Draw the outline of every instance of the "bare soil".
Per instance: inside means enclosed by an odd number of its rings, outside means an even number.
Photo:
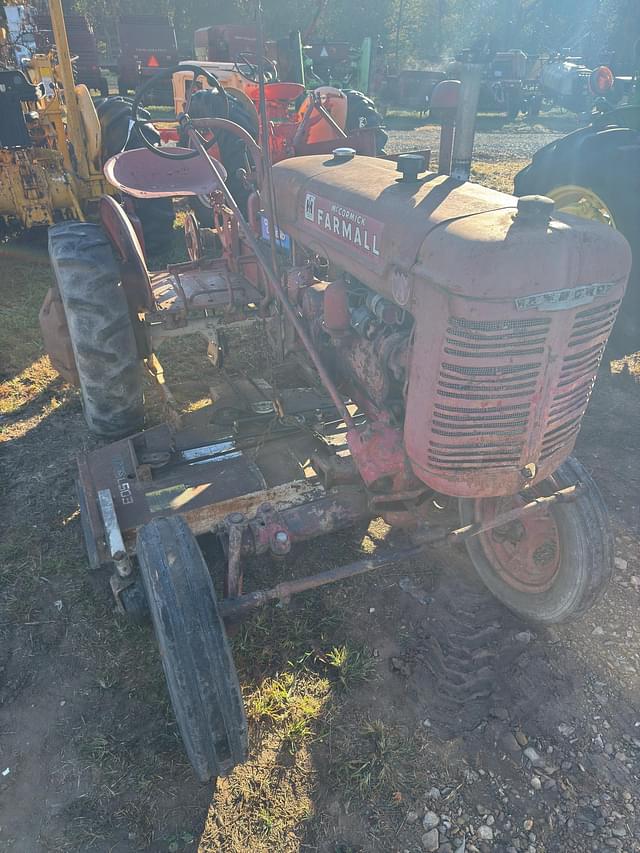
[[[287,607],[273,606],[249,619],[232,639],[250,721],[251,760],[215,786],[197,784],[186,761],[168,701],[151,627],[133,625],[115,614],[106,576],[89,574],[83,552],[74,483],[74,455],[93,443],[84,426],[77,393],[60,382],[41,353],[36,314],[50,276],[42,251],[12,244],[0,254],[0,379],[0,525],[0,850],[14,853],[180,851],[365,853],[426,850],[434,818],[440,851],[556,853],[640,849],[640,707],[638,610],[640,595],[640,361],[604,366],[575,451],[602,488],[616,530],[617,575],[603,600],[579,623],[542,630],[523,623],[494,601],[475,578],[464,549],[430,550],[421,560],[302,597]],[[248,575],[251,586],[336,565],[375,549],[389,534],[383,523],[301,547],[283,563],[255,560]],[[505,189],[513,165],[495,179]],[[156,401],[151,416],[162,416]]]

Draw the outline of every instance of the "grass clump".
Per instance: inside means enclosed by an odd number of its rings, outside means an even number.
[[[357,684],[367,681],[373,676],[376,666],[374,658],[370,655],[369,651],[363,647],[356,647],[345,644],[333,648],[325,657],[326,663],[343,688],[347,689]]]
[[[296,752],[300,745],[314,734],[313,724],[321,717],[324,706],[329,696],[330,688],[328,680],[311,673],[294,674],[293,672],[285,672],[274,677],[266,679],[250,697],[247,703],[247,712],[250,720],[259,721],[268,721],[274,728],[283,745],[292,753]]]

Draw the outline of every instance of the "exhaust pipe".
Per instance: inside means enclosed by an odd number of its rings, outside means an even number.
[[[457,70],[461,84],[457,109],[455,138],[454,142],[451,169],[451,177],[461,181],[467,181],[470,175],[479,100],[484,66],[475,62],[464,60],[459,63]]]

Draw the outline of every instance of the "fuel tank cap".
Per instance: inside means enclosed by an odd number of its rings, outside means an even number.
[[[396,171],[400,172],[402,176],[401,180],[409,182],[416,182],[420,173],[426,171],[426,162],[425,157],[419,154],[410,153],[400,154],[397,158],[397,167]]]
[[[555,203],[553,199],[542,195],[527,195],[519,198],[517,204],[518,218],[523,220],[532,224],[545,224],[549,222],[554,211]]]
[[[356,150],[350,147],[340,147],[333,149],[332,153],[334,161],[346,161],[350,160],[354,158],[356,154]]]

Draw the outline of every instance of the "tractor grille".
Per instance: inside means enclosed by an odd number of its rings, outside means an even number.
[[[434,406],[429,447],[429,466],[442,472],[510,467],[519,464],[528,432],[532,401],[540,380],[540,372],[545,363],[545,345],[551,322],[548,317],[522,320],[477,321],[453,317],[449,319],[436,391],[437,400]],[[495,401],[505,401],[500,405],[495,405]]]
[[[568,442],[573,441],[577,434],[594,385],[595,379],[609,334],[615,320],[620,300],[579,312],[576,316],[567,346],[567,353],[564,357],[555,395],[550,407],[548,425],[543,437],[540,460],[543,461],[558,451]]]

